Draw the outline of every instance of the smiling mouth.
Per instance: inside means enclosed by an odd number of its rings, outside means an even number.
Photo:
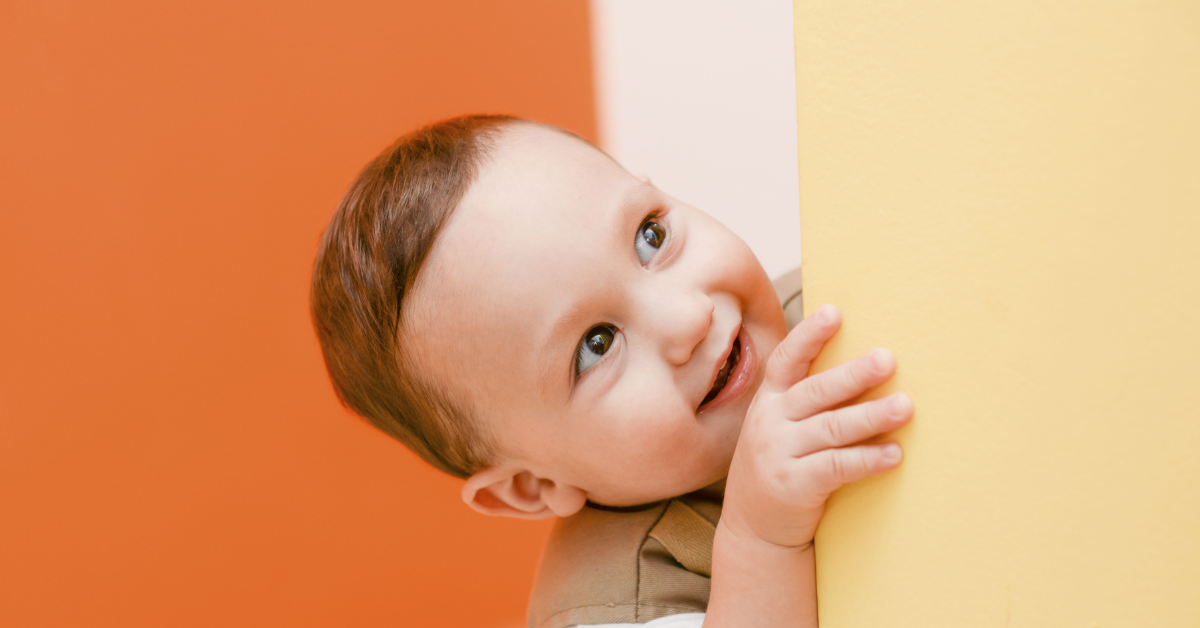
[[[722,366],[718,372],[716,379],[712,387],[704,398],[699,408],[702,408],[716,397],[727,384],[731,373],[738,363],[741,353],[741,348],[740,339],[735,339],[730,353]]]

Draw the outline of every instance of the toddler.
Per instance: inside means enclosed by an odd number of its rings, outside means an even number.
[[[747,246],[719,222],[635,177],[587,141],[555,127],[503,116],[469,116],[440,122],[403,137],[366,167],[346,195],[323,236],[314,269],[311,302],[313,319],[335,390],[342,402],[445,472],[464,479],[463,500],[481,513],[525,518],[558,517],[530,603],[531,628],[624,623],[682,626],[816,626],[813,536],[829,493],[845,484],[898,466],[902,454],[896,444],[860,444],[911,419],[912,405],[903,393],[853,405],[844,404],[892,376],[892,355],[881,349],[811,377],[808,366],[841,323],[833,306],[820,308],[789,333],[774,287]]]

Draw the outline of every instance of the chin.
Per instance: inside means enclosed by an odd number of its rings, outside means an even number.
[[[648,482],[639,487],[638,491],[621,490],[606,494],[588,495],[591,502],[612,507],[632,507],[649,504],[695,492],[723,482],[728,474],[734,448],[730,446],[727,452],[722,452],[720,461],[714,465],[705,465],[681,476],[676,476],[657,486],[648,486]]]

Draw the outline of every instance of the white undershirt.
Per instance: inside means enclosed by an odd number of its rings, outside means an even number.
[[[705,617],[705,613],[684,613],[659,618],[646,623],[637,624],[633,623],[609,624],[579,625],[574,628],[701,628]]]

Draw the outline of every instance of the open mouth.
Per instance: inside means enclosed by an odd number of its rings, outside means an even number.
[[[718,372],[716,379],[712,387],[704,398],[699,407],[702,408],[716,397],[727,384],[731,374],[738,363],[741,353],[741,348],[740,337],[734,340],[731,351],[727,358]]]

